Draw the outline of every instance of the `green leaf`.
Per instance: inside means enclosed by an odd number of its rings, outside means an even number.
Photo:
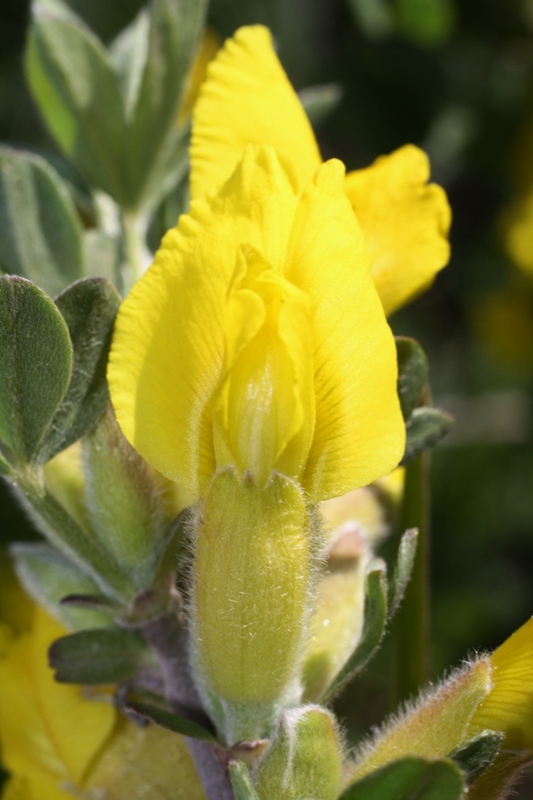
[[[67,326],[54,303],[32,283],[22,278],[5,276],[0,278],[0,350],[1,356],[0,381],[0,436],[21,461],[31,461],[67,389],[71,374],[72,352]]]
[[[391,619],[399,608],[412,573],[415,561],[418,541],[418,531],[415,527],[406,531],[402,537],[399,548],[393,576],[389,589],[389,619]]]
[[[200,725],[172,711],[148,703],[136,701],[132,701],[127,703],[127,708],[162,727],[185,736],[211,742],[215,742],[216,740],[212,733]]]
[[[344,93],[342,87],[337,83],[330,83],[305,88],[298,93],[299,98],[313,127],[319,126],[324,121],[332,114],[341,102]]]
[[[95,229],[84,232],[83,239],[83,244],[85,257],[86,273],[88,277],[101,277],[105,278],[115,285],[120,291],[118,276],[120,259],[119,250],[119,242],[118,237],[114,237],[109,235],[103,231]]]
[[[26,66],[29,84],[40,111],[60,147],[90,183],[104,190],[123,206],[130,201],[127,172],[124,167],[124,151],[126,128],[122,98],[117,77],[110,64],[105,50],[97,38],[84,26],[71,18],[52,14],[36,6],[29,35],[26,57]]]
[[[0,452],[0,475],[8,476],[12,476],[12,468],[8,462]]]
[[[345,790],[338,800],[461,800],[465,786],[461,771],[452,761],[444,760],[430,761],[416,757],[407,757],[390,763],[366,776]]]
[[[406,424],[406,445],[404,454],[401,464],[405,464],[419,454],[435,445],[448,433],[453,423],[453,418],[441,409],[423,406],[415,409]]]
[[[143,192],[143,204],[146,211],[153,211],[162,200],[171,192],[187,177],[189,166],[189,159],[188,155],[189,147],[190,130],[188,126],[180,128],[174,128],[170,130],[154,161]],[[171,222],[171,226],[176,224],[179,213],[176,213]]]
[[[235,800],[260,800],[255,789],[247,766],[242,761],[230,761],[229,766],[229,772],[232,785],[235,796]]]
[[[487,730],[476,736],[454,750],[448,757],[454,761],[463,771],[466,775],[467,781],[469,784],[476,780],[495,759],[498,754],[505,736],[505,733]]]
[[[148,43],[150,28],[150,16],[148,8],[144,7],[135,18],[116,38],[109,49],[109,58],[114,70],[118,77],[120,89],[123,95],[126,119],[130,119],[136,105],[140,86],[148,55]]]
[[[384,567],[370,571],[366,579],[365,594],[364,626],[361,638],[355,650],[320,699],[319,703],[327,703],[332,697],[340,692],[366,665],[376,651],[383,637],[387,618],[387,585]]]
[[[150,652],[141,636],[134,632],[117,628],[101,628],[81,631],[62,638],[54,642],[49,651],[49,661],[51,668],[55,670],[55,677],[58,682],[91,685],[114,683],[133,677],[141,666],[149,662]]]
[[[406,421],[410,418],[415,408],[419,405],[423,391],[428,379],[428,368],[426,356],[421,346],[416,340],[406,337],[395,337],[397,351],[398,371],[398,393],[403,416]]]
[[[1,147],[0,152],[0,267],[4,272],[23,276],[31,280],[52,296],[83,275],[83,261],[81,227],[70,195],[55,170],[43,159],[38,156]]]
[[[103,278],[87,278],[72,285],[56,299],[56,304],[67,324],[73,348],[73,360],[72,373],[68,389],[52,421],[50,428],[39,449],[38,458],[42,464],[72,444],[91,430],[102,415],[109,401],[109,394],[106,379],[107,362],[114,321],[120,302],[119,295],[111,284]]]
[[[17,574],[22,584],[31,596],[64,623],[66,627],[75,630],[110,625],[112,621],[108,614],[90,609],[80,609],[66,606],[61,603],[63,596],[78,592],[100,592],[100,588],[94,579],[84,572],[68,558],[46,543],[36,544],[14,544],[11,549]]]
[[[199,45],[207,4],[206,0],[154,0],[151,8],[146,57],[142,76],[138,81],[138,90],[129,121],[129,137],[128,170],[137,204],[144,193],[146,182],[170,131],[174,127],[185,82],[193,59]]]

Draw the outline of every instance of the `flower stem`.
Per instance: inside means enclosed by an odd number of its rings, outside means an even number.
[[[122,266],[122,280],[124,284],[124,293],[126,294],[134,283],[141,277],[149,261],[149,254],[145,243],[144,232],[144,220],[138,213],[128,212],[124,211],[121,215],[121,222],[123,238],[124,258],[124,262]]]
[[[174,711],[208,728],[210,723],[202,709],[200,699],[190,671],[187,654],[188,646],[186,629],[180,621],[177,613],[170,611],[144,624],[139,630],[152,647],[159,661],[164,676],[166,700]],[[234,794],[223,767],[210,743],[185,736],[187,745],[193,759],[208,800],[234,800]]]
[[[400,524],[401,533],[409,528],[418,528],[419,534],[417,552],[412,576],[396,619],[394,632],[393,653],[394,670],[392,695],[392,707],[396,708],[399,703],[416,695],[422,686],[430,679],[430,606],[429,573],[430,537],[429,524],[429,509],[430,505],[428,472],[429,464],[429,455],[426,451],[410,461],[406,468],[404,495]]]

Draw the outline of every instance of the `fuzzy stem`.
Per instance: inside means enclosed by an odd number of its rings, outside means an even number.
[[[187,634],[176,613],[168,612],[144,624],[141,628],[141,633],[153,649],[159,661],[164,676],[166,699],[174,711],[187,718],[204,726],[211,726],[201,707],[201,702],[190,671],[187,655]],[[226,776],[224,768],[210,743],[193,738],[185,737],[188,748],[194,761],[208,800],[234,800],[234,794]]]
[[[126,260],[126,273],[121,276],[125,285],[124,287],[126,294],[131,287],[142,275],[147,265],[147,258],[149,264],[149,256],[144,237],[144,222],[141,216],[137,213],[124,211],[121,216],[121,222],[124,246],[124,252]]]
[[[51,493],[45,485],[41,467],[28,466],[14,477],[11,482],[12,489],[26,511],[38,528],[57,549],[77,564],[85,571],[89,571],[107,595],[111,595],[115,600],[128,601],[135,593],[135,589],[121,572],[117,564],[111,562],[109,554],[104,551],[99,544],[84,531],[55,497]]]

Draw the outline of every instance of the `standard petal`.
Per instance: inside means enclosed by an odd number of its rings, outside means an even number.
[[[135,286],[119,310],[110,358],[108,377],[117,418],[126,437],[145,459],[166,476],[177,481],[197,498],[215,469],[211,415],[209,402],[220,377],[224,348],[224,312],[228,288],[241,244],[249,244],[258,249],[278,271],[285,259],[287,243],[297,201],[293,189],[272,148],[252,147],[247,149],[239,167],[217,195],[193,202],[190,213],[181,217],[178,227],[167,233],[153,265]]]
[[[191,197],[198,197],[219,186],[229,177],[239,160],[246,145],[267,143],[275,148],[284,165],[292,164],[301,187],[305,185],[322,162],[313,132],[304,110],[273,49],[270,32],[263,25],[239,28],[233,38],[229,39],[208,68],[207,79],[203,85],[194,111],[191,151]]]
[[[424,152],[412,145],[406,145],[388,156],[379,157],[369,168],[348,173],[345,182],[345,190],[357,216],[368,245],[372,275],[387,316],[428,287],[437,273],[449,261],[449,244],[447,239],[451,218],[451,213],[444,190],[435,184],[427,184],[429,177],[429,161]]]
[[[405,433],[396,390],[397,367],[394,341],[369,272],[368,255],[363,237],[343,190],[344,168],[340,162],[333,160],[324,164],[306,190],[297,208],[289,247],[285,277],[310,295],[313,304],[315,351],[316,428],[303,483],[315,502],[339,495],[366,484],[392,470],[403,455]]]

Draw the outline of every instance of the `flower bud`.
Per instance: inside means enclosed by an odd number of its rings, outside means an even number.
[[[317,589],[317,598],[304,660],[303,677],[305,687],[304,698],[311,702],[318,700],[355,649],[361,636],[364,622],[365,580],[367,567],[372,559],[374,547],[388,531],[394,493],[401,492],[402,470],[398,470],[369,486],[323,502],[319,506],[324,537],[328,544],[327,561]]]
[[[192,588],[193,652],[201,688],[208,706],[228,745],[243,740],[250,741],[267,737],[275,723],[282,705],[293,692],[306,630],[309,600],[314,571],[314,546],[307,509],[300,488],[287,478],[274,473],[264,488],[260,488],[248,473],[241,479],[231,467],[217,473],[200,508],[197,524]]]
[[[313,800],[337,800],[341,787],[342,750],[332,714],[325,709],[317,706],[307,706],[286,711],[281,720],[276,737],[259,768],[257,776],[257,792],[260,800],[299,800],[304,797]]]
[[[329,548],[326,570],[318,584],[316,608],[311,621],[309,639],[307,643],[303,670],[304,696],[308,701],[316,701],[328,687],[355,648],[361,636],[364,619],[365,587],[366,568],[371,558],[371,551],[365,538],[364,531],[355,527],[347,529],[333,540]]]
[[[504,748],[514,750],[533,749],[533,617],[490,655],[490,661],[493,671],[493,688],[473,715],[469,728],[469,735],[474,736],[487,728],[505,733]]]
[[[407,755],[414,755],[429,758],[439,758],[449,754],[472,735],[469,727],[477,709],[492,689],[492,667],[489,658],[483,658],[457,672],[432,692],[421,696],[416,705],[408,706],[401,716],[394,718],[361,749],[350,777],[353,782],[389,762]]]

